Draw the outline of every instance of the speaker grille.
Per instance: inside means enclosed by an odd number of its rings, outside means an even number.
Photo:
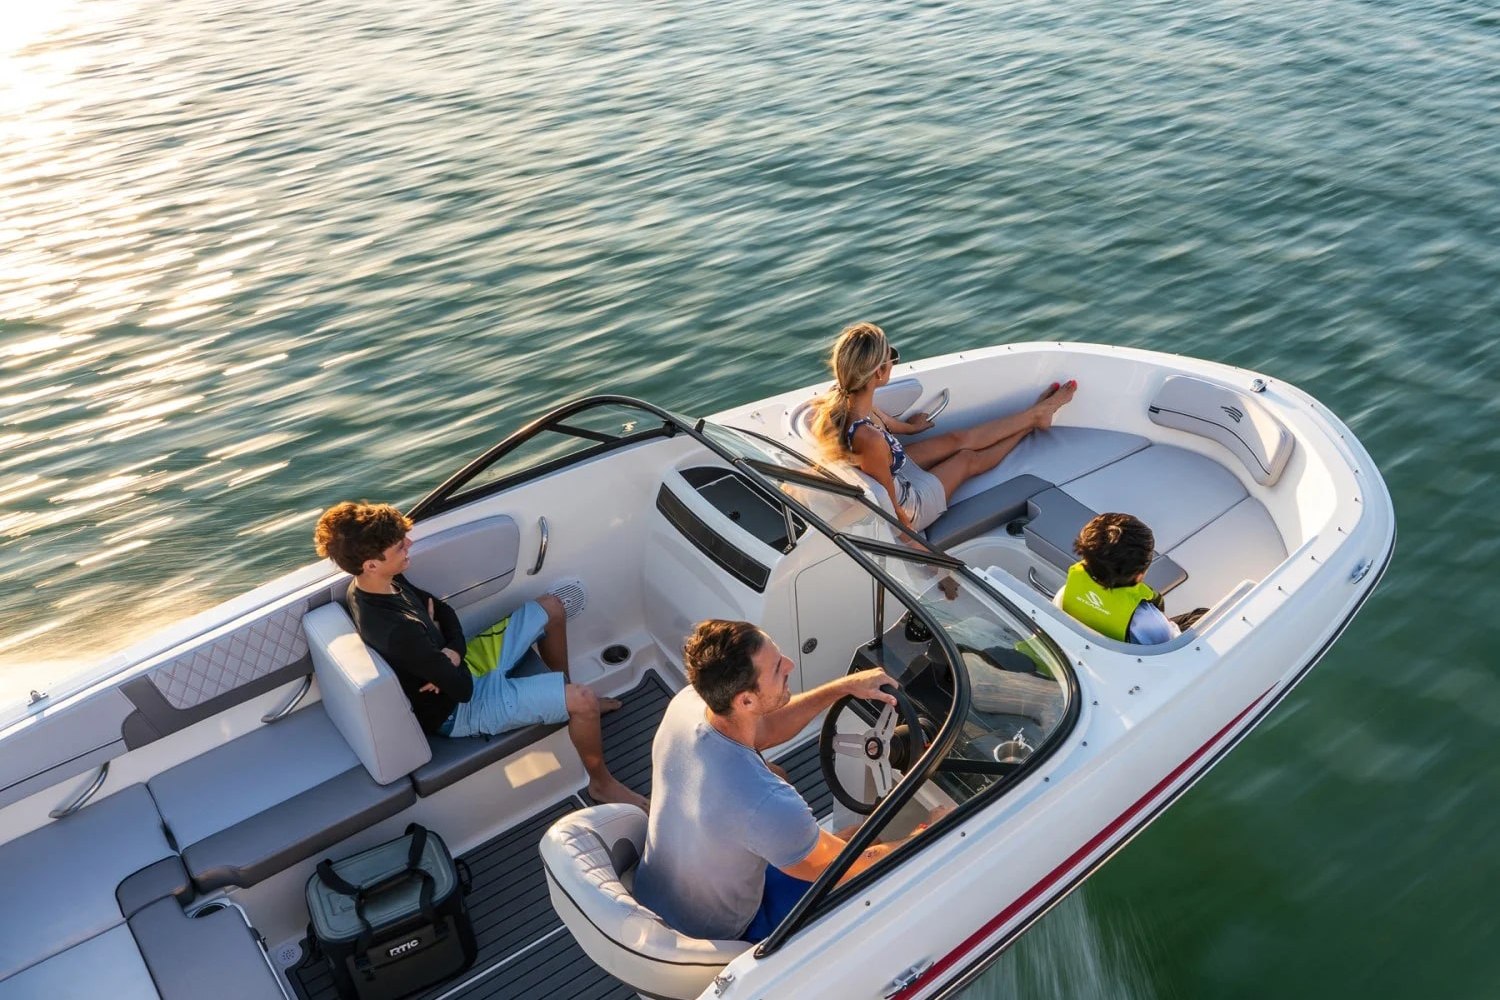
[[[561,601],[564,606],[566,618],[571,619],[575,617],[585,609],[587,604],[587,594],[581,582],[575,579],[566,581],[552,589],[550,593]]]

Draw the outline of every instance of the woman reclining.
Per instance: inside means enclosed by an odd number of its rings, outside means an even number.
[[[923,530],[946,510],[949,499],[964,482],[993,468],[1031,431],[1049,428],[1057,410],[1073,398],[1077,382],[1053,383],[1035,404],[1024,411],[902,445],[892,434],[916,434],[934,426],[927,414],[917,413],[909,423],[883,414],[874,404],[875,390],[888,383],[899,354],[879,326],[864,321],[844,328],[833,347],[831,362],[836,385],[816,404],[811,429],[828,460],[852,463],[884,487],[902,524],[913,532]]]

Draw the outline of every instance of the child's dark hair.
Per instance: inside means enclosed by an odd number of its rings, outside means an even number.
[[[1090,520],[1080,532],[1074,544],[1074,551],[1082,558],[1086,572],[1103,588],[1129,587],[1150,565],[1154,548],[1154,535],[1148,526],[1133,515],[1122,513],[1102,513]]]

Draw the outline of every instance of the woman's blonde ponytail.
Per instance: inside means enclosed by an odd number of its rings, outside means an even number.
[[[831,352],[829,363],[836,382],[828,393],[815,402],[811,424],[813,434],[825,458],[834,461],[847,461],[852,452],[846,432],[850,417],[853,395],[863,389],[878,373],[888,359],[890,351],[887,339],[881,328],[872,323],[862,322],[847,326],[840,334]]]

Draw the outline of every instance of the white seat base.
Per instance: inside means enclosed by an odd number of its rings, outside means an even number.
[[[639,857],[644,848],[647,817],[638,807],[622,804],[604,804],[577,811],[555,822],[541,840],[541,854],[553,906],[584,952],[606,972],[644,994],[671,1000],[690,1000],[699,996],[730,961],[752,946],[745,941],[712,941],[686,937],[667,926],[656,914],[636,901],[617,870],[616,857]]]

